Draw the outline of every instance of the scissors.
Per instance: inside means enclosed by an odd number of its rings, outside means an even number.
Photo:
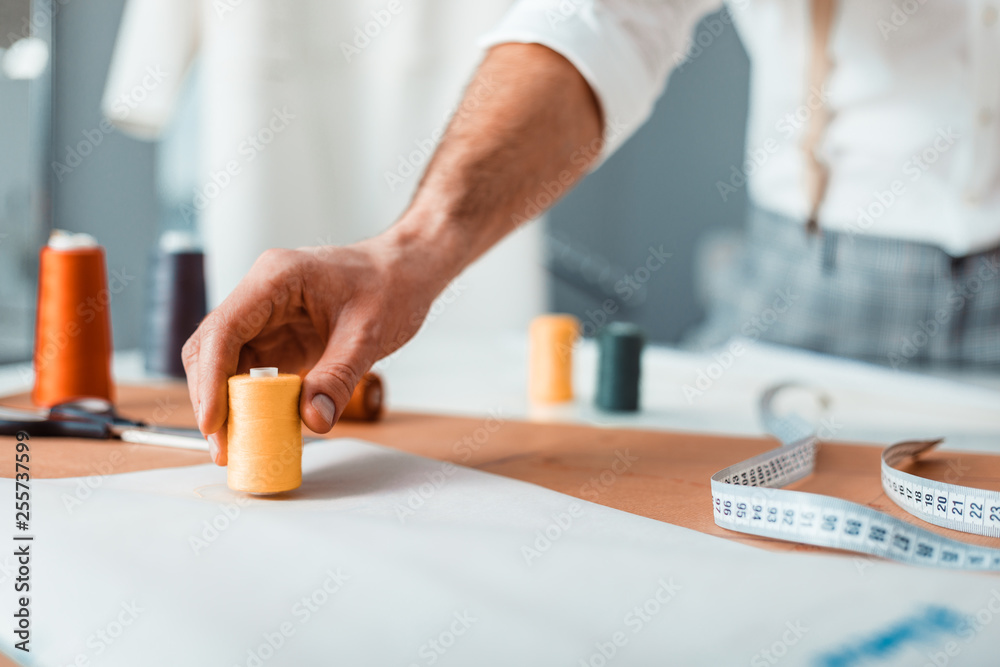
[[[0,435],[15,435],[22,430],[34,437],[66,437],[100,439],[118,439],[125,442],[208,451],[208,443],[197,429],[165,428],[125,418],[118,414],[111,403],[102,399],[89,398],[61,403],[47,409],[22,409],[0,406]]]

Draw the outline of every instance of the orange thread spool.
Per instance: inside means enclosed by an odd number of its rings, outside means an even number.
[[[299,411],[301,380],[297,374],[279,374],[276,367],[251,368],[249,374],[229,377],[228,459],[227,482],[229,489],[263,495],[279,493],[296,489],[302,484],[302,432]]]
[[[36,405],[49,407],[61,402],[83,398],[100,398],[113,401],[113,386],[111,378],[112,340],[104,249],[91,236],[56,231],[52,235],[48,245],[42,248],[40,256],[38,302],[34,354],[35,382],[31,398]]]
[[[566,314],[539,315],[530,324],[529,359],[529,397],[533,403],[557,403],[573,400],[572,368],[573,362],[573,348],[579,335],[580,326],[577,318]]]

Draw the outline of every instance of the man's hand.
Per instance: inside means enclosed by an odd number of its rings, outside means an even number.
[[[327,432],[346,406],[357,382],[374,362],[396,350],[417,331],[436,294],[443,288],[448,276],[434,277],[433,264],[413,243],[408,244],[397,234],[389,234],[349,247],[328,246],[295,250],[272,250],[263,254],[230,296],[206,318],[184,347],[183,358],[192,401],[201,431],[209,436],[213,460],[222,466],[227,462],[226,421],[228,409],[228,377],[256,366],[276,366],[283,372],[304,374],[299,413],[308,427],[317,433]]]
[[[396,224],[380,236],[352,246],[270,251],[264,254],[225,302],[208,316],[184,347],[184,364],[200,430],[211,438],[214,461],[226,464],[227,378],[255,366],[277,366],[283,372],[305,373],[299,412],[309,429],[327,432],[346,406],[356,383],[374,362],[396,350],[417,331],[436,295],[466,266],[545,205],[554,204],[551,183],[557,182],[562,193],[584,175],[602,146],[600,106],[586,81],[566,59],[545,47],[533,44],[504,44],[493,49],[481,65],[426,172],[408,210]]]

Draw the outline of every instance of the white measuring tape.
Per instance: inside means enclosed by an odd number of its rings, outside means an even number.
[[[783,442],[782,446],[721,470],[711,478],[715,520],[718,526],[744,533],[879,556],[901,562],[958,569],[1000,571],[1000,550],[959,542],[854,502],[817,494],[781,489],[813,472],[819,441],[812,428],[798,417],[776,418],[771,407],[774,397],[790,384],[770,388],[761,399],[761,412],[766,428]],[[920,455],[941,441],[899,443],[884,450],[881,464],[883,489],[890,498],[909,513],[936,525],[975,534],[1000,537],[1000,493],[924,479],[895,469],[897,463]]]

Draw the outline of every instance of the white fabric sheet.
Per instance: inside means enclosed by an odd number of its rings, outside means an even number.
[[[1000,582],[994,577],[918,569],[851,557],[770,553],[571,498],[536,486],[355,441],[343,440],[312,444],[305,450],[303,487],[287,499],[244,498],[224,487],[225,471],[209,465],[98,478],[34,481],[32,495],[32,652],[16,656],[33,665],[400,665],[703,665],[740,664],[824,665],[825,656],[861,656],[865,665],[918,665],[951,648],[948,665],[991,665],[1000,634]],[[3,614],[11,619],[13,563],[4,561]],[[10,629],[1,632],[3,650],[13,655]],[[13,499],[13,481],[1,480],[2,496]],[[524,549],[537,547],[538,556],[527,560]],[[940,619],[961,619],[946,630]]]

